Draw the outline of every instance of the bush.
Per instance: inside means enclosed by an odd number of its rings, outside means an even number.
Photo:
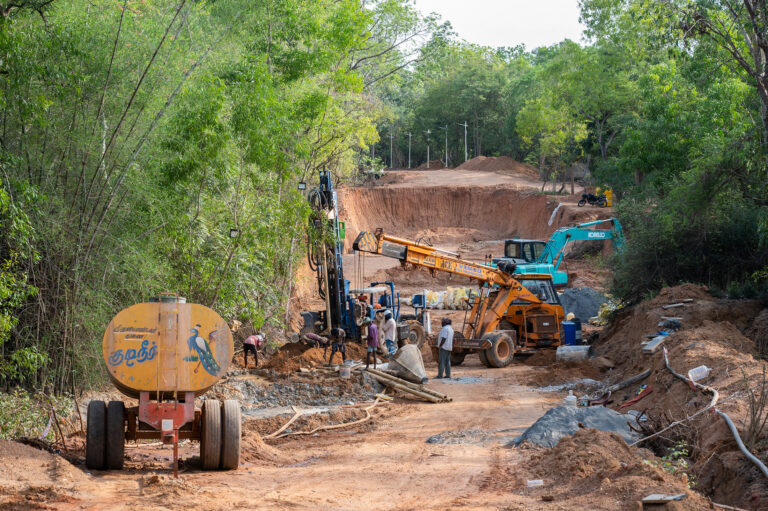
[[[51,404],[55,410],[61,426],[65,435],[75,429],[74,422],[68,418],[73,411],[72,402],[64,397],[53,397],[49,398],[41,394],[33,394],[17,389],[11,393],[0,393],[0,439],[16,439],[21,437],[40,438],[51,441],[56,439],[56,427],[52,422],[49,429],[48,427],[50,416]]]
[[[726,290],[730,296],[755,297],[765,294],[768,284],[760,272],[768,265],[768,246],[765,242],[765,225],[766,209],[743,198],[734,192],[722,192],[707,201],[706,194],[698,194],[695,186],[675,183],[674,191],[663,197],[649,197],[626,199],[618,205],[619,216],[626,229],[628,239],[625,251],[617,257],[613,292],[628,303],[640,302],[646,294],[655,292],[663,287],[686,282],[698,283]]]

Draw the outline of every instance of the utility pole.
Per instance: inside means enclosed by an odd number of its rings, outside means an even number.
[[[394,169],[393,168],[393,135],[391,129],[390,131],[390,170]]]
[[[429,143],[429,136],[431,133],[431,129],[429,129],[424,132],[427,134],[427,169],[429,169],[430,158]]]
[[[409,139],[408,148],[408,169],[412,168],[411,167],[411,140],[412,134],[410,131],[408,134]]]
[[[444,159],[444,163],[445,167],[448,167],[448,163],[447,142],[447,137],[448,125],[443,126],[445,127],[437,127],[440,129],[445,131],[445,140]]]
[[[456,123],[460,126],[464,126],[464,143],[465,163],[467,160],[467,127],[468,125],[466,121],[462,124],[463,123]]]

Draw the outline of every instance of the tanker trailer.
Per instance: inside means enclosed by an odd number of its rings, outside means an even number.
[[[239,403],[235,400],[204,400],[201,408],[195,408],[195,397],[202,395],[226,374],[234,349],[232,336],[228,325],[216,312],[202,305],[189,303],[174,294],[161,294],[159,298],[131,306],[121,311],[111,320],[104,334],[102,345],[103,359],[112,382],[120,392],[130,398],[138,399],[138,405],[127,407],[123,401],[91,401],[88,406],[86,438],[86,467],[93,469],[122,469],[126,441],[143,439],[158,439],[173,446],[173,473],[177,475],[179,438],[200,441],[200,457],[203,470],[234,469],[239,466],[241,428]]]

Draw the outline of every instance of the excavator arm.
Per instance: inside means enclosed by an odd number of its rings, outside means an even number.
[[[623,231],[621,224],[617,218],[609,218],[580,224],[574,227],[562,228],[555,231],[550,238],[546,245],[546,248],[539,259],[536,263],[543,264],[552,264],[555,271],[557,271],[564,257],[564,249],[569,242],[576,241],[592,241],[610,239],[612,240],[617,250],[622,250],[624,245]],[[594,228],[594,226],[611,222],[611,228],[603,229]]]

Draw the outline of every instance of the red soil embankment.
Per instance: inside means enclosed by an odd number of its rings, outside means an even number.
[[[346,243],[349,248],[360,231],[383,228],[385,233],[415,239],[422,236],[430,237],[433,243],[452,244],[466,241],[497,240],[517,236],[529,238],[547,239],[553,230],[561,226],[594,219],[597,210],[560,208],[551,226],[547,224],[558,202],[535,191],[501,186],[476,187],[470,186],[434,186],[430,187],[366,188],[344,188],[339,191],[340,218],[346,221]]]

